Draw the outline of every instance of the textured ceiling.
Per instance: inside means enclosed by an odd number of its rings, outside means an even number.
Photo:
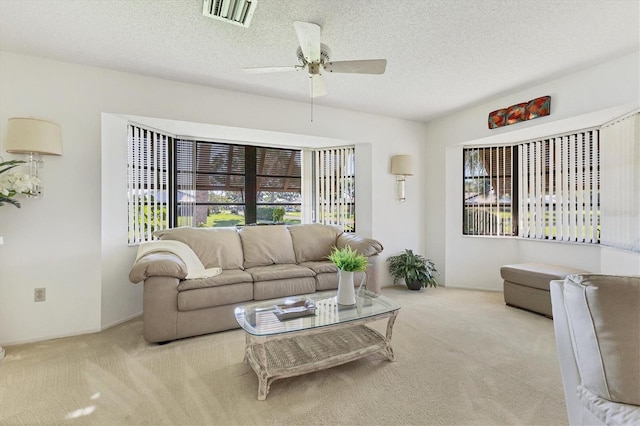
[[[386,58],[388,63],[385,75],[330,74],[324,77],[329,95],[314,99],[314,104],[360,111],[425,122],[443,114],[630,53],[640,49],[640,1],[634,0],[511,0],[259,0],[250,27],[242,28],[202,16],[202,0],[36,0],[0,0],[0,50],[85,64],[220,88],[309,103],[306,72],[248,75],[240,71],[243,67],[295,65],[298,44],[292,22],[297,20],[318,23],[322,28],[322,42],[330,46],[332,61]]]

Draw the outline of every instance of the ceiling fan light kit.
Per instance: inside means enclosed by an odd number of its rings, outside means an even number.
[[[300,65],[288,66],[243,68],[245,72],[251,74],[291,71],[306,69],[310,80],[310,98],[321,96],[327,93],[323,78],[323,71],[334,73],[383,74],[386,69],[386,59],[378,59],[338,61],[329,62],[330,51],[328,47],[320,42],[321,27],[314,23],[295,21],[294,26],[299,43],[296,53]]]

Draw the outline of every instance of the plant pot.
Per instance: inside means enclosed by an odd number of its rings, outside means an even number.
[[[354,279],[354,273],[349,271],[339,270],[338,273],[338,279],[339,277],[337,296],[337,303],[341,305],[354,305],[356,302],[355,296]]]
[[[422,287],[422,283],[418,281],[411,281],[406,283],[408,289],[416,291],[421,289]]]

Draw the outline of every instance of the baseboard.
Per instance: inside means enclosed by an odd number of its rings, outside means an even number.
[[[456,285],[452,285],[446,284],[448,285],[442,285],[441,287],[458,289],[471,290],[485,291],[494,292],[498,292],[502,293],[503,292],[502,288],[498,289],[496,288],[472,286]]]
[[[104,331],[105,330],[113,327],[131,320],[142,316],[142,312],[139,312],[113,322],[108,324],[103,324],[101,327],[100,331]]]
[[[37,337],[12,341],[6,341],[0,342],[0,346],[5,346],[5,347],[24,344],[40,342],[63,338],[72,337],[99,332],[102,330],[98,329],[93,329],[89,329],[81,330],[71,333],[57,334],[49,336],[43,337]]]
[[[24,339],[13,341],[6,341],[0,342],[0,347],[5,346],[5,347],[24,344],[40,342],[56,339],[63,338],[72,337],[89,334],[100,332],[123,323],[139,317],[143,314],[140,312],[119,320],[118,320],[106,325],[102,325],[101,328],[81,330],[76,332],[56,335],[49,336],[45,337]]]

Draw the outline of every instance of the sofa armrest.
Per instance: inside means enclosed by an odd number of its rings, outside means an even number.
[[[155,276],[161,276],[172,277],[180,279],[186,278],[187,274],[187,267],[180,257],[172,253],[166,252],[153,252],[145,255],[136,261],[132,267],[129,276],[129,280],[133,283],[141,282],[150,277]]]
[[[580,383],[580,378],[571,340],[571,334],[564,302],[564,280],[552,280],[550,283],[550,295],[552,304],[553,322],[557,355],[559,360],[561,377],[562,380],[569,423],[571,425],[578,425],[581,420],[583,409],[582,405],[576,393],[576,388]]]
[[[373,256],[382,252],[383,248],[382,244],[378,241],[373,239],[361,237],[353,234],[343,233],[338,237],[336,246],[339,248],[343,248],[346,246],[350,246],[354,250],[363,255],[369,257]]]

